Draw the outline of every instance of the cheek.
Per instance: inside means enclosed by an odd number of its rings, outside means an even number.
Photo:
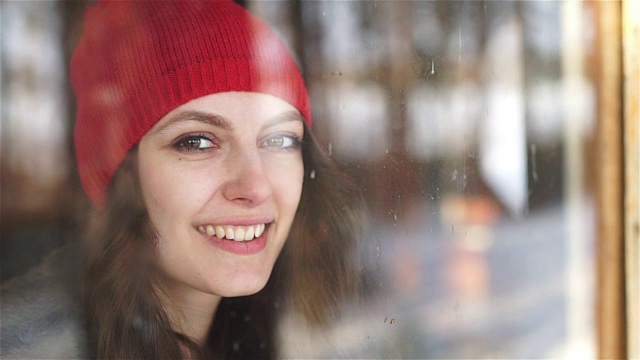
[[[140,165],[140,179],[143,196],[150,218],[158,230],[168,226],[195,213],[202,205],[206,201],[210,179],[205,179],[201,171],[195,171],[187,167],[170,166],[167,162],[150,162]]]
[[[300,199],[304,176],[304,170],[301,157],[298,161],[285,165],[287,166],[273,167],[277,170],[271,172],[270,177],[274,192],[280,207],[280,212],[293,217],[297,209]]]

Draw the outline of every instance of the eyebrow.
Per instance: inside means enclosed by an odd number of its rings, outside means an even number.
[[[289,110],[275,116],[269,120],[262,126],[262,130],[268,129],[268,128],[276,126],[283,123],[295,121],[293,122],[304,122],[302,115],[296,110]]]
[[[190,110],[188,111],[180,112],[169,119],[167,123],[155,131],[157,133],[162,133],[177,123],[187,121],[194,121],[217,127],[227,131],[232,131],[234,127],[228,119],[222,116],[216,114]],[[295,110],[290,110],[277,115],[267,121],[262,127],[263,130],[276,126],[283,123],[295,121],[296,122],[304,122],[301,114]]]
[[[187,121],[194,121],[203,123],[209,125],[215,126],[223,129],[229,131],[233,129],[233,127],[228,119],[222,116],[210,113],[203,112],[190,110],[188,111],[181,112],[168,119],[170,120],[155,132],[159,133],[165,131],[173,125],[180,122]]]

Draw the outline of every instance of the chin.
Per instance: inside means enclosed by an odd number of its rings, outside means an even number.
[[[235,280],[226,287],[220,291],[216,292],[218,296],[219,295],[223,297],[236,297],[253,295],[257,293],[262,290],[265,286],[269,278],[256,277],[258,278],[252,278],[237,280]]]

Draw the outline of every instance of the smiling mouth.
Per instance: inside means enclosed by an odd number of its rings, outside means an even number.
[[[220,239],[232,240],[238,242],[244,242],[254,240],[262,235],[270,224],[263,224],[265,223],[248,226],[216,225],[201,225],[197,228],[199,232],[213,237],[214,236]]]

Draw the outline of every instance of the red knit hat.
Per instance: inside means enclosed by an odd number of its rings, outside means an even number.
[[[301,75],[292,57],[284,45],[268,27],[240,6],[230,1],[102,1],[97,5],[89,9],[85,16],[85,32],[74,53],[71,63],[71,80],[78,104],[74,138],[81,181],[86,192],[94,203],[99,206],[104,202],[107,187],[117,168],[128,152],[157,121],[173,109],[189,101],[209,94],[232,91],[260,92],[273,95],[286,101],[298,109],[310,126],[311,118],[308,97]]]

